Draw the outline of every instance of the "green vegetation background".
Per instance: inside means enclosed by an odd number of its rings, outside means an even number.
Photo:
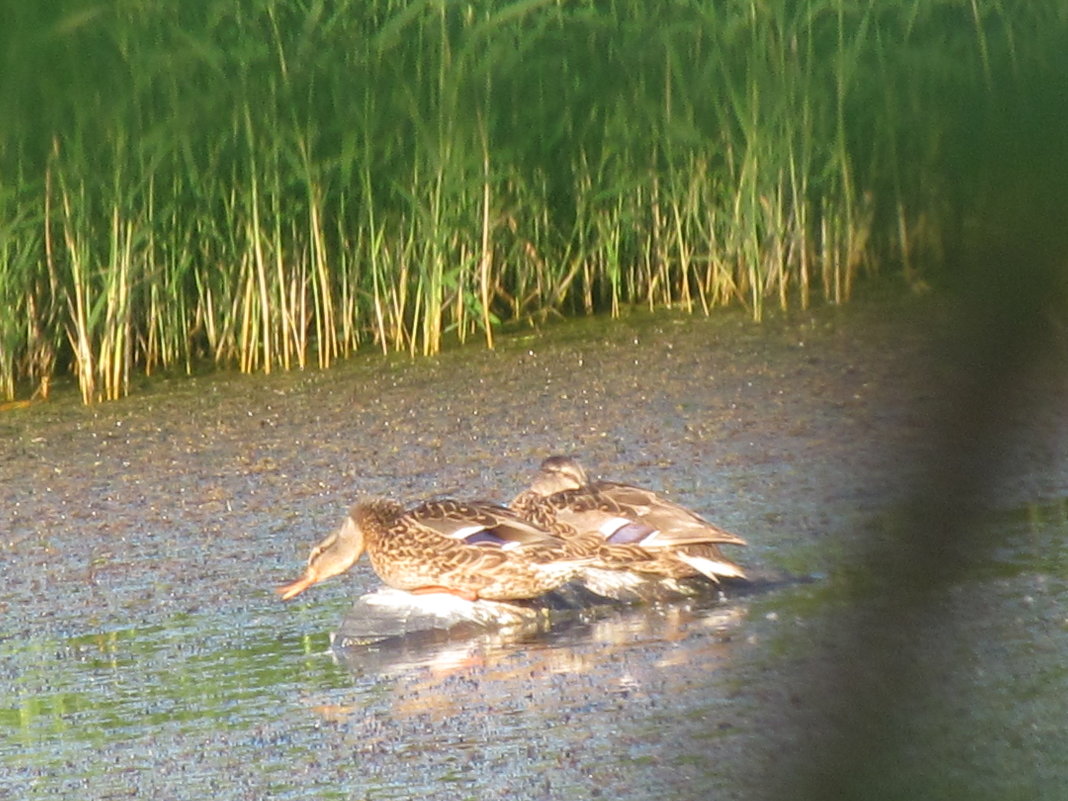
[[[432,354],[447,336],[492,338],[497,323],[547,313],[617,312],[624,304],[673,305],[703,312],[727,303],[743,303],[758,320],[765,306],[845,301],[858,278],[878,270],[898,272],[915,289],[968,274],[961,265],[1001,227],[1008,238],[1023,218],[1065,227],[1055,176],[1065,166],[1067,5],[1060,0],[1008,3],[997,0],[595,1],[208,0],[204,2],[39,0],[0,7],[0,395],[45,394],[54,375],[74,373],[86,402],[127,394],[132,371],[187,370],[204,360],[249,371],[328,364],[362,345]]]

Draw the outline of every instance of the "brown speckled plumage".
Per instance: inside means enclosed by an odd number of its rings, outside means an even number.
[[[744,578],[743,570],[721,553],[718,544],[746,545],[743,539],[705,520],[691,511],[648,490],[630,485],[605,481],[591,481],[577,460],[564,456],[552,456],[545,460],[531,488],[519,494],[510,504],[511,508],[536,525],[560,537],[589,547],[590,541],[601,541],[598,558],[604,565],[673,578],[685,578],[703,574],[714,580],[721,576]]]
[[[284,599],[291,598],[311,585],[349,569],[366,550],[375,573],[393,588],[418,592],[445,591],[470,599],[509,600],[533,598],[568,582],[591,560],[583,554],[581,543],[571,544],[553,536],[506,508],[486,503],[466,503],[449,500],[428,502],[407,511],[398,503],[383,499],[370,499],[356,504],[338,531],[330,535],[312,550],[304,577],[278,590]]]

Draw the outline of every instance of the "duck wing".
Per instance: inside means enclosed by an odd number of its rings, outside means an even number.
[[[426,502],[408,512],[409,516],[420,525],[450,539],[487,548],[506,550],[536,546],[558,548],[564,544],[559,539],[521,517],[515,512],[503,506],[486,502],[462,502],[450,500]]]
[[[570,523],[580,530],[594,528],[600,531],[610,544],[637,544],[643,547],[673,547],[686,544],[715,543],[746,545],[745,540],[709,522],[692,511],[649,490],[631,485],[604,481],[595,482],[586,490],[575,491],[570,503]]]

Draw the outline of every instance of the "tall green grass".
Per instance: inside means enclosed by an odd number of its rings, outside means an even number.
[[[583,313],[641,304],[700,310],[738,302],[759,320],[766,306],[846,301],[863,273],[898,268],[914,283],[937,264],[944,227],[961,213],[942,168],[961,125],[961,102],[996,103],[1008,84],[1042,74],[1068,24],[1063,4],[1045,0],[1010,9],[998,0],[684,2],[524,0],[514,2],[222,0],[194,3],[62,1],[8,4],[0,13],[0,394],[42,393],[57,373],[73,373],[86,402],[123,396],[135,371],[188,370],[205,361],[255,372],[327,365],[363,346],[428,354],[477,334],[492,346],[495,325],[551,312]]]

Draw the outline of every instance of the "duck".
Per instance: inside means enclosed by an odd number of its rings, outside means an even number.
[[[354,505],[340,527],[312,548],[303,576],[275,589],[283,600],[292,599],[313,585],[351,569],[366,551],[375,573],[390,587],[416,594],[445,593],[469,600],[514,601],[534,598],[557,588],[579,575],[592,560],[581,548],[551,534],[506,507],[486,502],[465,502],[449,499],[425,502],[409,509],[388,498],[369,498]]]
[[[747,545],[744,539],[711,523],[692,511],[650,490],[628,484],[601,480],[591,481],[584,467],[573,456],[555,455],[545,459],[530,487],[519,493],[508,506],[533,524],[563,539],[589,546],[592,539],[601,542],[599,557],[604,566],[674,579],[685,579],[702,575],[718,584],[721,578],[746,579],[743,569],[723,554],[719,545]]]

